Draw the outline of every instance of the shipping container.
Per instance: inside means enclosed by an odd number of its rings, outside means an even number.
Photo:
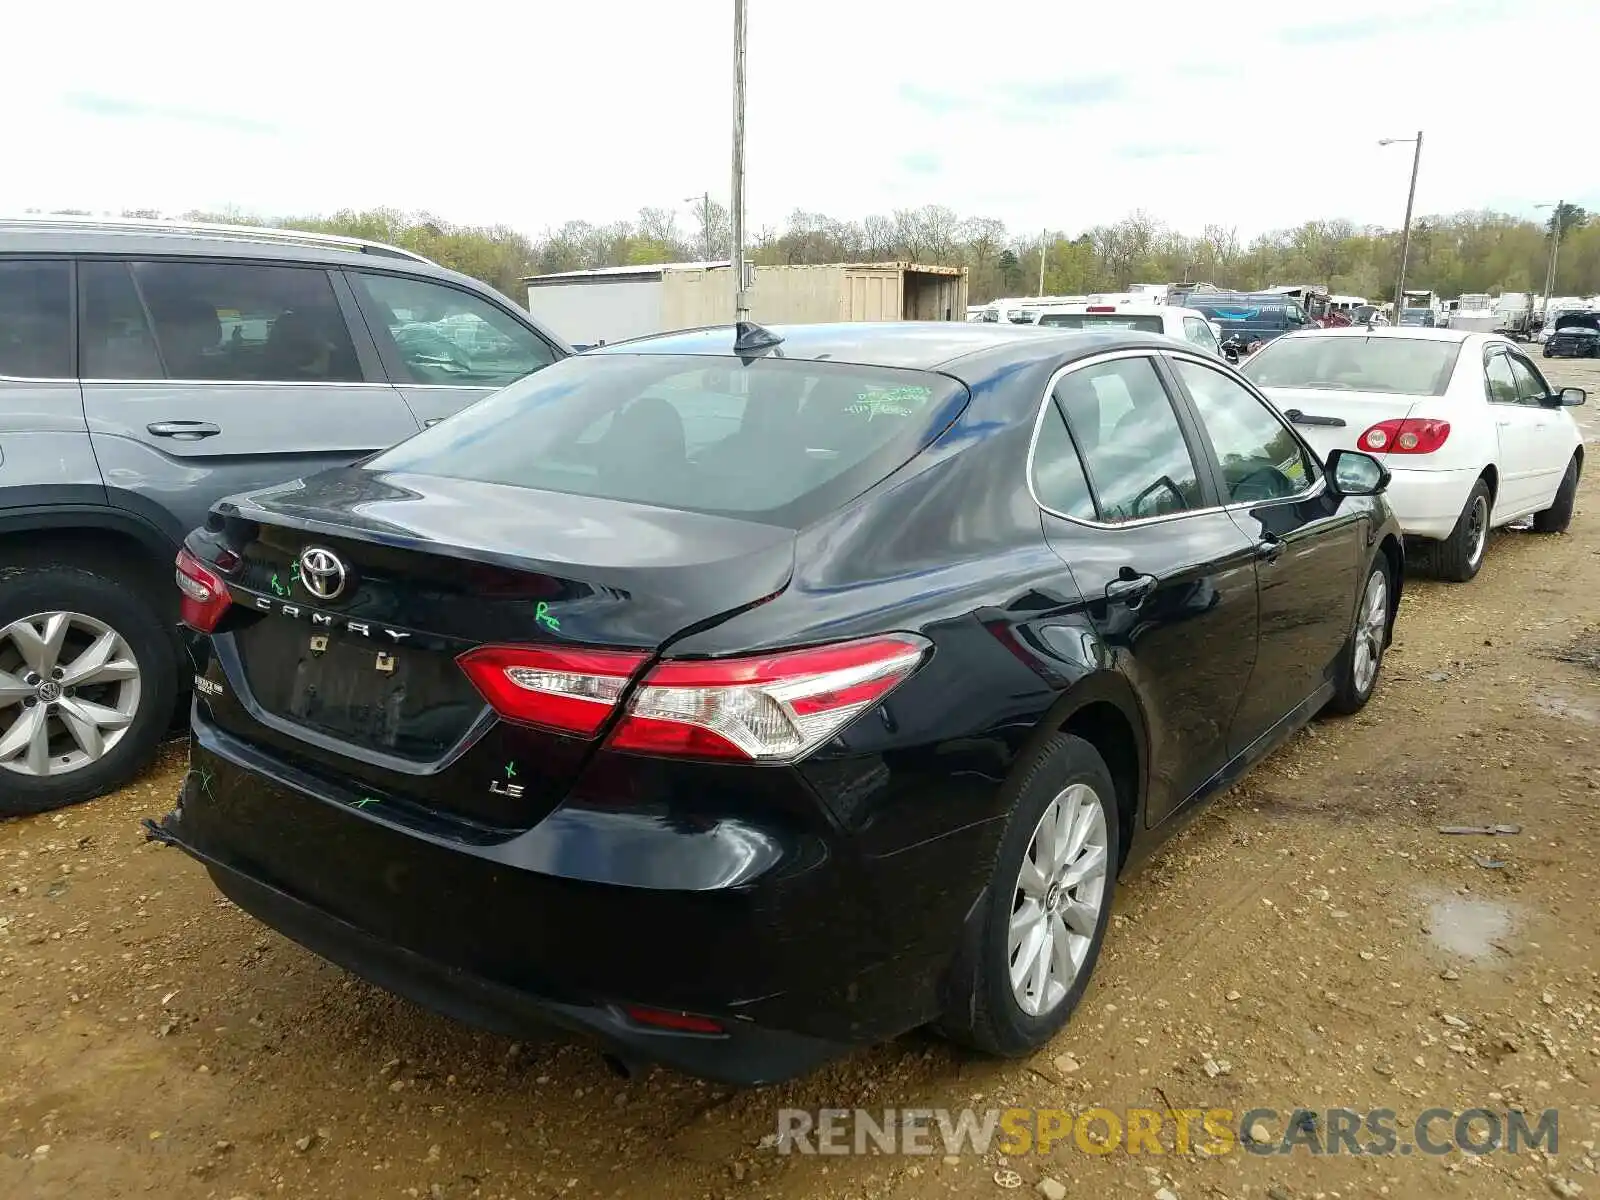
[[[734,314],[734,275],[726,261],[617,267],[526,278],[528,310],[577,346],[591,346],[670,330],[730,323]],[[967,268],[896,263],[755,266],[748,298],[752,320],[764,324],[915,320],[962,321],[967,317]]]

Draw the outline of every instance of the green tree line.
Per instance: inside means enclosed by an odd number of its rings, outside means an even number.
[[[1205,281],[1227,288],[1252,289],[1283,283],[1313,283],[1376,300],[1392,298],[1400,241],[1398,231],[1341,220],[1318,220],[1244,240],[1233,227],[1213,223],[1196,235],[1175,230],[1145,211],[1073,234],[1054,232],[1019,237],[994,218],[964,217],[943,205],[928,205],[847,221],[797,209],[783,226],[754,229],[747,252],[758,264],[899,261],[968,266],[972,302],[1038,292],[1042,254],[1044,294],[1076,294],[1120,290],[1135,282]],[[683,211],[646,207],[635,220],[602,224],[574,220],[533,237],[506,226],[464,226],[424,213],[384,209],[256,222],[364,237],[403,246],[487,283],[520,302],[524,299],[523,276],[561,271],[657,262],[726,258],[728,219],[726,209],[709,199]],[[1421,217],[1413,223],[1407,283],[1449,297],[1471,292],[1543,292],[1556,215],[1544,224],[1490,211]],[[1554,295],[1600,294],[1600,218],[1567,204],[1558,215],[1562,230]],[[187,218],[249,223],[254,219],[235,212],[184,214]]]

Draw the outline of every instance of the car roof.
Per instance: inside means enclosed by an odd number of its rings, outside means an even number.
[[[107,255],[153,257],[191,256],[213,258],[238,258],[395,271],[461,281],[468,278],[419,256],[374,242],[263,228],[171,224],[170,228],[156,222],[58,222],[26,219],[0,219],[0,254],[61,255]]]
[[[1402,326],[1375,326],[1370,329],[1363,325],[1347,326],[1296,331],[1284,337],[1299,340],[1321,337],[1361,337],[1452,342],[1461,343],[1475,338],[1484,339],[1491,337],[1479,331],[1454,329],[1446,327]]]
[[[1108,304],[1074,303],[1046,306],[1032,310],[1042,316],[1048,314],[1083,315],[1155,315],[1176,314],[1190,316],[1205,320],[1205,314],[1187,306],[1149,303],[1130,303]]]
[[[957,321],[923,322],[848,322],[767,327],[784,340],[774,348],[755,355],[920,370],[946,370],[959,361],[1033,360],[1048,354],[1082,357],[1117,348],[1171,349],[1182,344],[1171,338],[1119,330],[1071,330],[1046,327]],[[734,356],[735,326],[723,325],[650,336],[611,344],[588,351],[584,357],[609,354],[658,354]],[[967,379],[967,370],[946,372]]]

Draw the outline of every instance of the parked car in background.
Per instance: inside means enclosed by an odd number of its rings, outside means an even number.
[[[1206,318],[1222,326],[1225,335],[1222,345],[1223,354],[1236,362],[1248,357],[1270,341],[1285,334],[1314,326],[1312,320],[1295,300],[1275,293],[1194,293],[1187,299],[1187,306]]]
[[[1274,342],[1242,368],[1322,454],[1347,447],[1375,454],[1391,473],[1387,497],[1407,535],[1426,540],[1436,569],[1447,579],[1469,581],[1481,567],[1489,529],[1530,517],[1539,532],[1563,532],[1569,525],[1584,457],[1581,434],[1567,407],[1583,403],[1586,394],[1579,388],[1553,389],[1519,347],[1502,337],[1467,331],[1409,328],[1310,331]]]
[[[1433,308],[1406,308],[1401,311],[1399,325],[1405,327],[1417,327],[1428,328],[1443,327],[1438,314]]]
[[[1038,309],[1037,324],[1043,327],[1070,329],[1121,330],[1163,334],[1186,341],[1218,357],[1223,356],[1214,325],[1198,310],[1155,304],[1121,303],[1117,304],[1067,304]]]
[[[1349,449],[1322,461],[1252,387],[1212,355],[1153,334],[896,323],[699,330],[599,348],[566,360],[366,463],[221,502],[188,541],[179,566],[187,621],[210,636],[202,645],[189,774],[177,808],[150,835],[185,848],[236,903],[319,953],[447,1013],[509,1032],[557,1023],[595,1038],[615,1053],[741,1084],[776,1080],[930,1021],[983,1052],[1026,1056],[1050,1040],[1083,996],[1106,932],[1119,870],[1325,706],[1350,713],[1372,695],[1403,584],[1404,556],[1375,458]]]
[[[1557,317],[1554,327],[1543,348],[1543,357],[1600,357],[1600,312],[1573,312]]]
[[[52,218],[0,222],[0,816],[45,809],[98,795],[129,780],[150,759],[190,686],[170,568],[183,537],[221,496],[347,463],[396,442],[570,351],[493,290],[404,250],[359,240],[265,229]]]

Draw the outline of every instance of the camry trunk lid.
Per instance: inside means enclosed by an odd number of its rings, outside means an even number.
[[[443,807],[494,824],[520,824],[556,803],[583,765],[592,740],[553,730],[516,726],[509,740],[458,659],[484,645],[623,651],[647,658],[682,631],[699,628],[783,590],[792,570],[794,533],[789,529],[719,516],[470,480],[373,473],[357,467],[222,504],[200,552],[222,566],[234,606],[214,637],[218,661],[234,695],[211,701],[217,723],[347,777],[356,790]]]

